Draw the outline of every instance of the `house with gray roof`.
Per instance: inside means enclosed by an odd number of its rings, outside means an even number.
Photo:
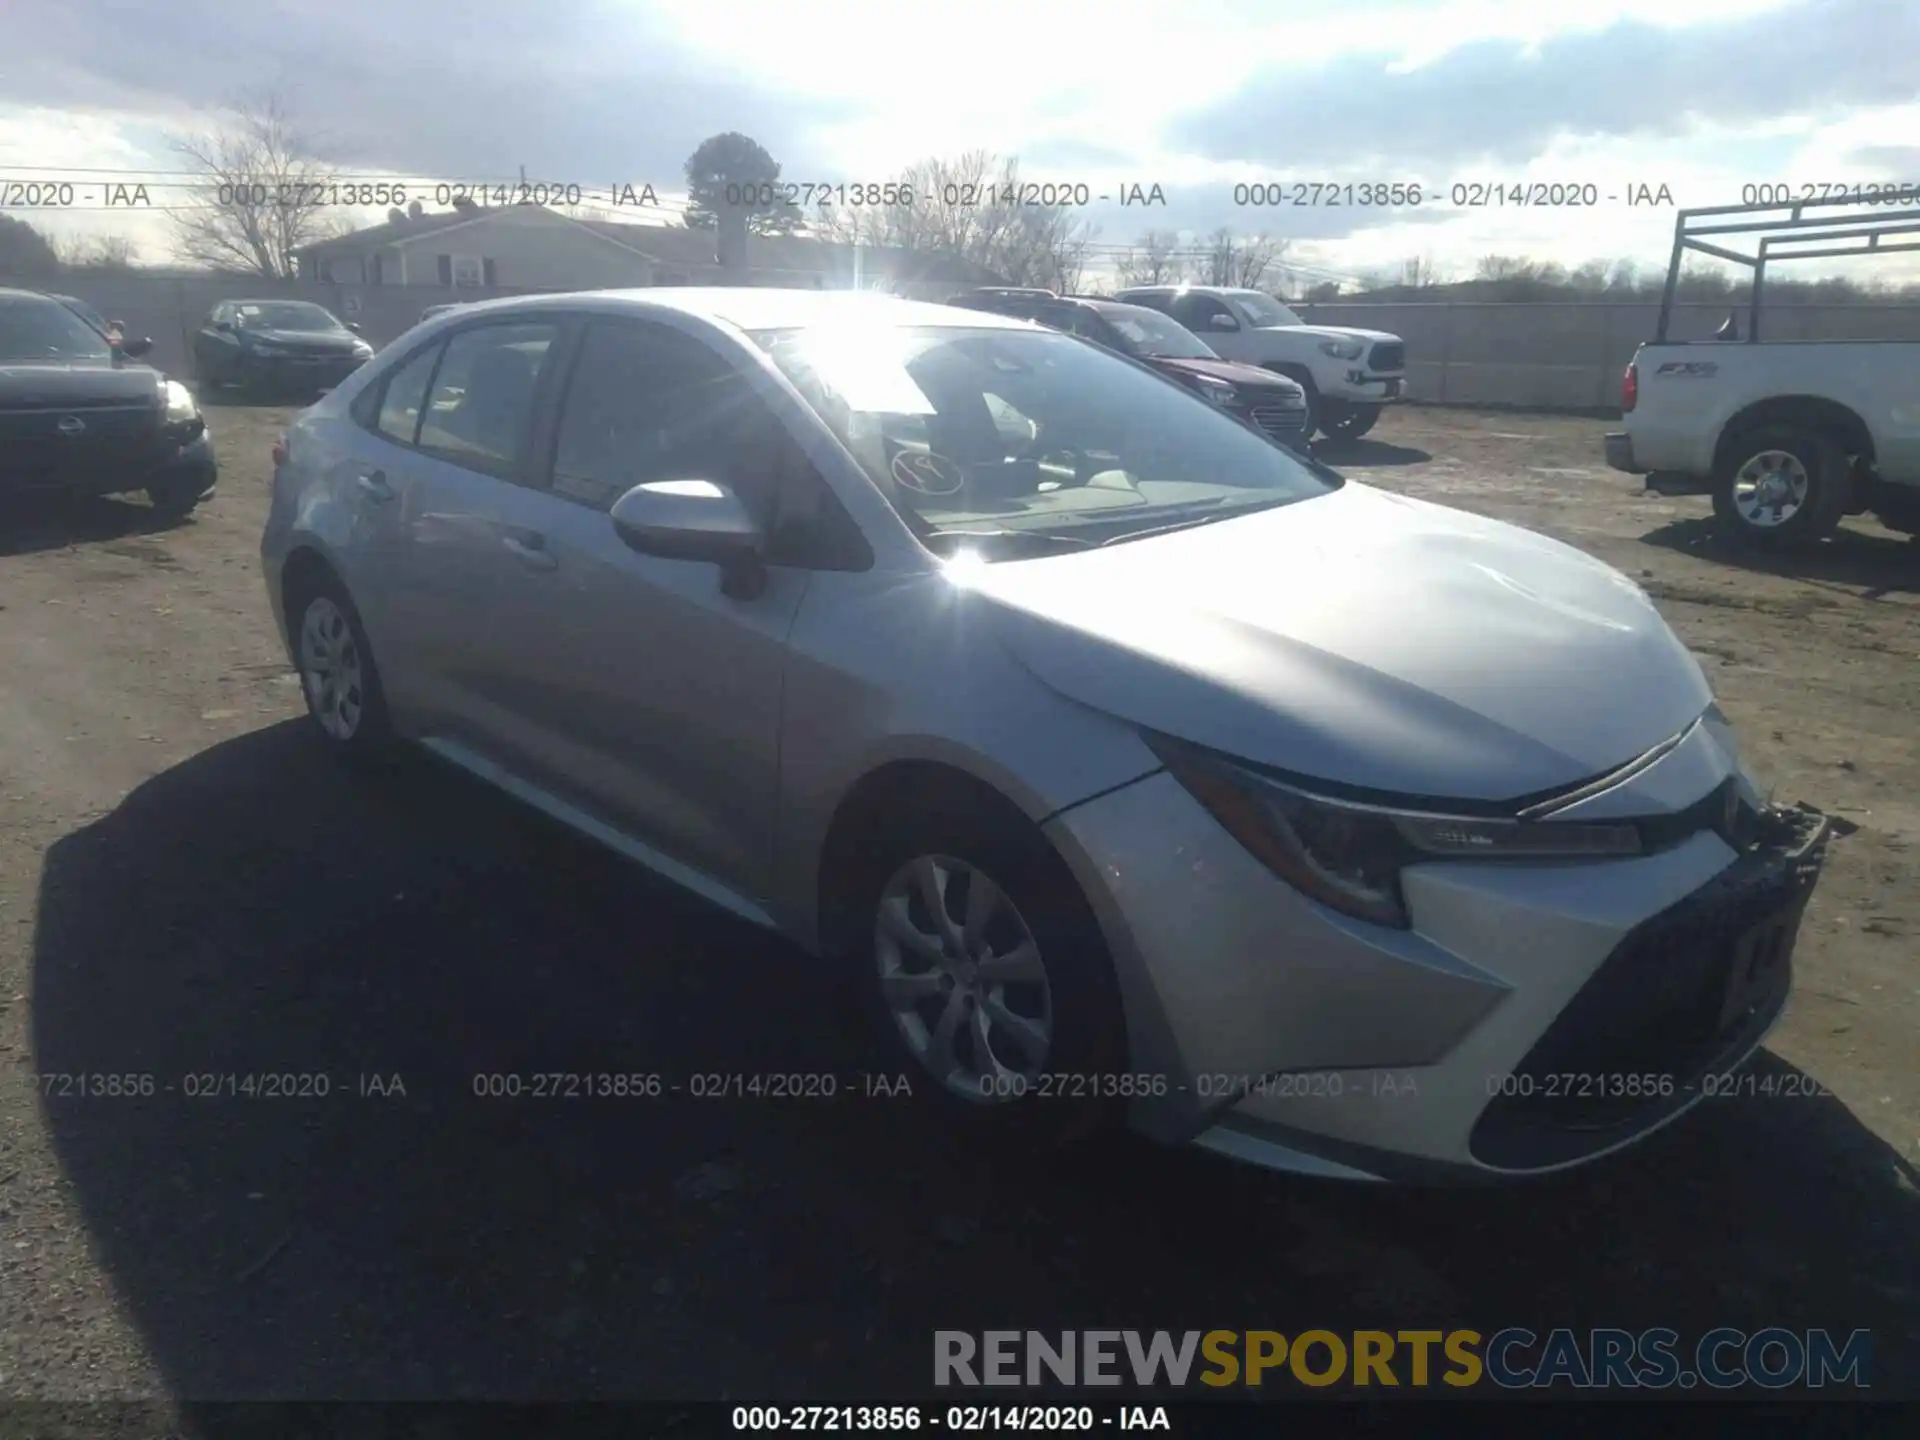
[[[956,258],[886,247],[858,246],[806,235],[747,236],[737,264],[722,264],[720,230],[578,218],[550,207],[529,204],[498,207],[465,206],[441,213],[396,214],[386,222],[303,247],[295,253],[301,279],[345,287],[427,287],[485,294],[677,285],[739,284],[822,289],[881,287],[916,298],[941,299],[960,286],[1004,283],[989,271]]]

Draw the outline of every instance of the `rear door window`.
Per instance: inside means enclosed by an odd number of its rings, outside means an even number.
[[[514,477],[526,447],[536,390],[558,335],[558,326],[549,322],[489,324],[456,333],[448,341],[418,428],[418,447],[450,462],[505,478]]]

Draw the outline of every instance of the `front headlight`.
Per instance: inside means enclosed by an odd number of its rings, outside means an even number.
[[[190,391],[178,381],[168,380],[164,383],[165,403],[165,423],[172,424],[192,420],[199,414],[195,400]]]
[[[1641,834],[1633,823],[1585,824],[1463,816],[1358,803],[1311,794],[1257,774],[1212,752],[1158,734],[1143,737],[1175,777],[1241,845],[1283,880],[1313,900],[1360,919],[1405,929],[1409,923],[1399,881],[1403,868],[1424,859],[1549,860],[1631,856],[1642,852]]]
[[[1322,353],[1334,358],[1345,360],[1356,360],[1364,353],[1365,345],[1362,341],[1351,339],[1332,339],[1322,341],[1319,347]]]
[[[363,341],[356,343],[351,352],[356,359],[363,360],[373,357],[375,351],[371,345]]]
[[[1231,384],[1203,379],[1197,382],[1195,387],[1201,395],[1216,405],[1224,407],[1232,406],[1239,399],[1237,390]]]

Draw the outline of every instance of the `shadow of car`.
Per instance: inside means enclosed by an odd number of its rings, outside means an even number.
[[[68,548],[76,544],[100,543],[165,532],[188,524],[192,516],[170,513],[143,502],[117,496],[68,497],[40,496],[0,502],[0,558]]]
[[[226,741],[155,777],[48,851],[37,901],[30,1041],[39,1075],[148,1076],[152,1094],[39,1102],[88,1243],[177,1399],[841,1399],[927,1391],[935,1328],[1268,1325],[1283,1331],[1377,1325],[1669,1325],[1694,1336],[1713,1326],[1874,1326],[1876,1394],[1911,1382],[1920,1259],[1911,1243],[1920,1208],[1910,1168],[1833,1098],[1717,1102],[1613,1164],[1568,1179],[1491,1192],[1325,1188],[1194,1153],[1171,1157],[1122,1138],[1046,1161],[996,1162],[922,1127],[917,1107],[868,1087],[838,992],[794,952],[459,776],[418,761],[379,784],[351,781],[291,722]],[[748,1094],[735,1077],[834,1075],[833,1096]],[[235,1412],[207,1412],[197,1434],[254,1434]]]
[[[1713,563],[1769,575],[1859,587],[1870,600],[1890,594],[1920,594],[1920,544],[1911,538],[1844,527],[1819,544],[1795,551],[1771,551],[1745,545],[1710,517],[1675,520],[1641,536],[1642,542]]]

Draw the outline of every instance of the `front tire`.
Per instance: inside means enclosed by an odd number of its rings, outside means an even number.
[[[889,1059],[910,1076],[915,1094],[950,1125],[973,1138],[1026,1150],[1054,1148],[1108,1127],[1124,1112],[1126,1040],[1117,980],[1096,920],[1065,862],[1024,818],[934,806],[886,825],[863,851],[854,885],[864,922],[859,951],[865,1005]]]
[[[1842,445],[1828,433],[1791,426],[1766,426],[1732,437],[1724,447],[1724,455],[1714,477],[1713,504],[1718,522],[1741,542],[1766,549],[1785,550],[1806,547],[1832,534],[1847,511],[1851,493],[1848,460]]]
[[[356,764],[384,759],[391,751],[393,733],[377,666],[356,609],[339,581],[329,575],[289,597],[288,612],[301,688],[313,727],[328,749]]]
[[[1351,440],[1361,438],[1373,429],[1381,416],[1383,407],[1379,405],[1328,401],[1325,405],[1320,428],[1322,434],[1332,439]]]
[[[209,487],[202,481],[196,478],[186,481],[175,481],[165,485],[148,486],[145,492],[154,511],[166,521],[184,520],[198,505]]]

